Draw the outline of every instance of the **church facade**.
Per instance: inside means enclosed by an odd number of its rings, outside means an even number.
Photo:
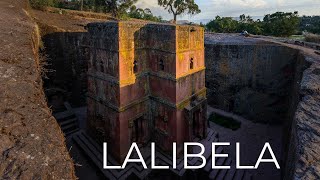
[[[148,23],[119,21],[121,22],[93,23],[87,26],[90,36],[90,58],[88,66],[88,116],[87,125],[89,134],[99,141],[108,143],[108,149],[119,162],[123,161],[132,143],[135,142],[142,146],[154,141],[164,152],[172,152],[172,143],[176,141],[178,154],[183,150],[183,143],[192,141],[196,138],[205,138],[207,130],[207,109],[205,79],[204,44],[204,29],[198,26]]]

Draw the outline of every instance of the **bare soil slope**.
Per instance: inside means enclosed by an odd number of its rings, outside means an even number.
[[[63,135],[56,121],[52,116],[50,111],[47,106],[45,97],[42,88],[42,83],[40,73],[41,68],[38,57],[39,34],[36,25],[29,16],[26,10],[27,4],[25,0],[2,0],[0,3],[0,143],[0,179],[75,179],[73,163],[66,148]]]
[[[61,10],[54,8],[48,8],[48,10],[46,11],[34,10],[30,10],[31,14],[35,21],[40,27],[41,34],[42,36],[48,34],[58,32],[86,32],[85,27],[88,23],[95,22],[104,22],[110,20],[114,20],[114,19],[104,14],[100,13],[96,13],[76,11],[63,9]]]

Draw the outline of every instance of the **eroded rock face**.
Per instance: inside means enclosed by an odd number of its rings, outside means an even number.
[[[42,40],[44,42],[45,50],[45,54],[48,55],[46,68],[50,70],[47,74],[46,72],[47,78],[44,79],[44,87],[46,87],[46,96],[48,97],[48,101],[53,110],[59,109],[59,105],[63,107],[63,100],[60,104],[55,102],[54,98],[57,94],[61,93],[64,97],[64,101],[69,101],[74,107],[80,106],[84,106],[86,103],[87,83],[87,64],[86,60],[89,59],[89,51],[87,47],[88,41],[87,37],[89,33],[85,32],[58,32],[56,33],[48,34],[43,37]]]
[[[209,104],[223,110],[234,112],[256,122],[271,123],[282,123],[286,118],[290,101],[290,90],[293,85],[295,70],[295,64],[298,54],[297,50],[275,44],[265,43],[254,44],[252,41],[251,44],[228,44],[206,44],[206,86],[208,89],[208,96]]]
[[[76,179],[73,164],[66,147],[64,137],[57,122],[53,117],[46,103],[46,99],[43,93],[38,53],[39,37],[36,25],[26,11],[27,1],[23,0],[12,1],[10,0],[2,0],[0,3],[0,35],[1,39],[0,44],[0,126],[0,179]]]
[[[282,179],[288,180],[295,179],[320,179],[320,62],[320,57],[315,54],[311,53],[309,49],[278,43],[263,42],[254,38],[226,37],[229,35],[217,35],[217,39],[212,36],[207,35],[206,42],[206,81],[208,89],[208,98],[212,105],[225,110],[235,112],[258,122],[277,123],[283,123],[283,145],[281,161]]]
[[[279,103],[278,96],[257,91],[253,89],[249,88],[242,88],[240,91],[235,94],[234,107],[233,111],[239,114],[243,114],[253,120],[253,121],[271,123],[279,123],[276,121],[280,119],[278,114],[284,114],[286,111],[285,104],[283,103]],[[248,103],[243,103],[246,102]]]
[[[297,157],[297,162],[294,174],[295,179],[320,179],[320,64],[314,63],[311,67],[304,72],[303,77],[301,84],[301,91],[300,93],[302,97],[297,109],[295,117],[296,124],[297,138],[297,148],[296,153]]]

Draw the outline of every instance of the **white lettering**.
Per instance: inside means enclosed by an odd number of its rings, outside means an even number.
[[[138,147],[136,143],[132,143],[132,144],[126,157],[124,162],[122,166],[122,169],[125,169],[127,163],[130,162],[139,162],[143,165],[144,169],[147,169],[146,163],[145,162]],[[135,149],[139,157],[139,159],[130,159],[131,154],[133,150],[134,149]]]
[[[263,162],[273,162],[278,170],[279,168],[280,170],[280,167],[276,158],[271,147],[269,143],[265,143],[265,144],[256,163],[255,167],[256,169],[258,168],[260,163]],[[272,159],[262,159],[265,152],[268,147],[268,149],[271,155]]]
[[[155,156],[155,144],[153,141],[151,144],[151,169],[169,169],[169,166],[156,166],[155,163],[155,159],[156,161]]]
[[[216,148],[214,148],[218,145],[219,146],[228,146],[231,144],[228,142],[214,142],[216,143],[212,143],[212,169],[230,169],[230,166],[216,166],[215,161],[216,157],[228,157],[228,154],[216,154],[215,152]]]
[[[107,163],[107,143],[103,143],[103,168],[106,169],[121,169],[121,166],[108,166]]]
[[[206,164],[206,160],[204,156],[203,155],[203,154],[205,150],[204,146],[200,143],[196,143],[190,142],[188,143],[184,143],[184,168],[187,169],[198,169],[203,168]],[[202,159],[202,164],[197,166],[189,166],[188,163],[188,157],[197,157]],[[201,148],[201,152],[197,154],[188,154],[188,146],[199,146]]]
[[[236,144],[236,169],[254,169],[254,166],[241,166],[240,163],[240,144],[238,141]]]
[[[177,159],[176,155],[177,157],[176,143],[175,141],[173,144],[173,169],[176,169],[177,163],[176,165],[177,161]]]

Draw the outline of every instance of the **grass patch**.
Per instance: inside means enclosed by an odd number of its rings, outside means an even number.
[[[288,38],[294,40],[304,41],[305,40],[305,36],[303,35],[293,35]]]
[[[209,118],[210,121],[221,126],[226,128],[231,129],[234,131],[239,129],[241,126],[241,122],[238,121],[231,118],[221,116],[221,115],[216,114],[212,113]]]

